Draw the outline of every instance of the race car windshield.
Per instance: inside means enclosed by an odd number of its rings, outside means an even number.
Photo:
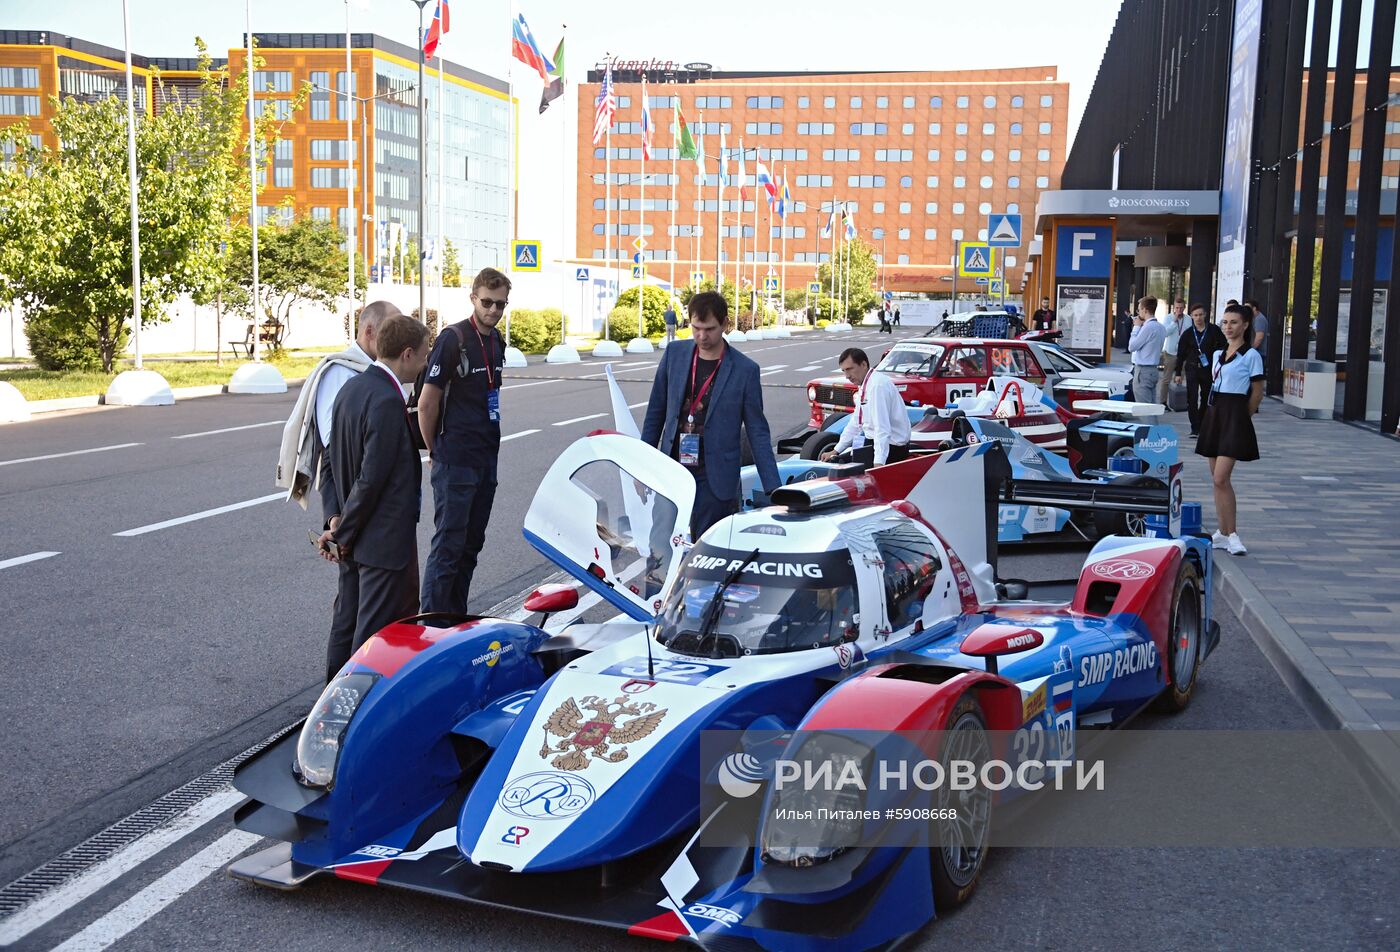
[[[897,347],[889,352],[877,366],[876,370],[891,374],[919,376],[931,376],[945,349],[939,345],[929,345],[917,349],[904,347]]]
[[[717,658],[779,653],[836,645],[856,638],[859,620],[855,594],[855,576],[846,550],[808,555],[750,554],[702,544],[692,550],[663,607],[657,642],[675,652]],[[714,620],[709,626],[704,622],[720,586],[742,565],[714,607]]]

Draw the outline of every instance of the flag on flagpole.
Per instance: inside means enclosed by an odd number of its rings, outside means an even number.
[[[703,135],[697,135],[695,139],[696,145],[696,153],[695,160],[697,168],[697,174],[703,179],[707,173],[706,168],[706,158]],[[703,123],[703,113],[702,115],[702,125]]]
[[[432,59],[442,38],[449,30],[449,7],[448,0],[440,0],[436,6],[432,21],[427,28],[422,39],[422,47],[425,60]]]
[[[836,218],[836,210],[833,206],[821,231],[821,239],[831,238]]]
[[[512,25],[512,55],[518,60],[534,69],[547,85],[551,80],[552,64],[546,58],[536,42],[522,14],[517,16]]]
[[[683,160],[697,160],[699,155],[695,141],[680,106],[680,97],[674,97],[675,141],[675,146],[679,151],[678,157]]]
[[[744,201],[747,197],[746,186],[746,174],[744,160],[744,152],[743,141],[741,138],[741,142],[738,155],[737,176],[737,185],[739,192],[740,199]]]
[[[612,69],[609,65],[605,71],[602,83],[596,101],[595,121],[592,141],[595,145],[600,142],[613,123],[613,118],[617,105],[612,76]]]
[[[777,194],[777,190],[772,177],[769,171],[762,161],[756,161],[756,184],[766,189],[769,195],[770,205]]]
[[[542,115],[552,101],[561,97],[564,93],[564,38],[561,36],[552,61],[553,78],[543,91],[539,110]]]
[[[648,100],[646,79],[643,75],[641,98],[641,121],[642,157],[645,162],[652,159],[651,151],[653,132],[653,128],[650,108]]]
[[[730,183],[728,171],[728,163],[729,157],[727,148],[725,142],[725,135],[721,124],[719,162],[719,173],[721,186],[728,187]]]
[[[788,175],[785,173],[782,180],[781,201],[782,214],[785,219],[786,211],[792,206],[792,197],[788,185]]]
[[[848,241],[852,240],[856,235],[856,228],[854,224],[853,217],[844,204],[842,205],[842,218],[844,225],[844,239]]]
[[[787,186],[786,174],[780,180],[780,185],[774,207],[780,220],[785,220],[786,214],[791,202],[791,196]]]

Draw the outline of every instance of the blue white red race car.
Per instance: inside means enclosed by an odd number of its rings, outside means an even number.
[[[1121,723],[1152,702],[1183,709],[1219,633],[1211,618],[1212,551],[1202,538],[1100,540],[1076,583],[1059,594],[997,579],[992,521],[1008,467],[999,444],[986,443],[915,458],[861,475],[794,483],[775,492],[772,506],[727,517],[691,546],[685,535],[695,484],[681,465],[629,436],[594,433],[567,448],[547,473],[525,519],[525,536],[542,552],[621,612],[614,620],[552,628],[492,618],[417,615],[372,636],[326,689],[300,729],[239,766],[234,784],[251,799],[235,813],[238,827],[283,841],[230,866],[234,877],[285,889],[321,874],[620,928],[637,935],[730,947],[815,950],[881,948],[919,930],[973,894],[987,854],[994,795],[984,790],[959,796],[956,837],[934,837],[930,824],[905,825],[873,843],[859,821],[834,820],[815,844],[795,835],[775,805],[790,802],[771,764],[860,759],[860,732],[931,731],[944,738],[936,755],[987,753],[993,732],[1008,731],[1060,758],[1073,758],[1078,728]],[[575,604],[574,588],[537,591],[526,607],[548,613]]]

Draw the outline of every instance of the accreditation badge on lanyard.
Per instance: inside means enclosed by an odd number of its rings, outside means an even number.
[[[678,440],[678,461],[683,465],[689,467],[698,467],[702,465],[701,448],[701,438],[704,427],[704,420],[697,420],[697,413],[717,374],[722,362],[722,357],[698,391],[695,387],[698,364],[698,347],[693,354],[689,391],[693,394],[682,430]]]
[[[1198,357],[1201,367],[1210,369],[1210,358],[1202,349],[1203,345],[1204,333],[1197,331],[1193,326],[1192,330],[1198,351]]]
[[[482,353],[488,385],[487,402],[488,418],[490,422],[499,423],[501,418],[500,409],[500,392],[492,368],[492,354],[488,349],[474,319],[471,324],[476,332]]]

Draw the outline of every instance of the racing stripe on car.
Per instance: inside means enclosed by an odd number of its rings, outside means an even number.
[[[393,861],[392,859],[383,859],[335,866],[334,873],[338,878],[373,885],[377,885],[380,877]]]
[[[688,927],[677,913],[671,910],[666,911],[650,919],[634,924],[628,928],[628,933],[635,936],[672,941],[691,935]]]

